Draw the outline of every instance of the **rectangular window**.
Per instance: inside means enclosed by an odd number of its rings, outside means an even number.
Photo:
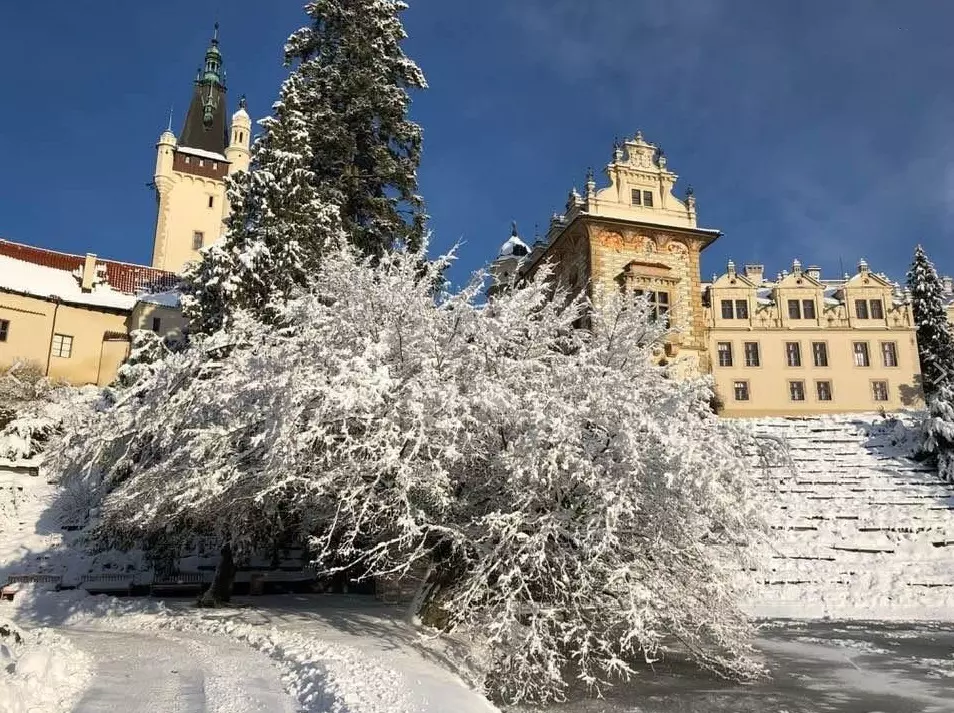
[[[816,384],[816,389],[818,401],[823,401],[827,402],[832,400],[832,390],[830,381],[818,381]]]
[[[650,191],[643,191],[643,205],[647,207],[653,207],[654,203],[653,198],[653,193]]]
[[[814,300],[806,299],[802,301],[802,311],[804,319],[815,319],[816,317],[815,304]]]
[[[881,345],[883,366],[888,367],[897,367],[898,365],[897,350],[895,342],[882,342]]]
[[[735,314],[736,318],[741,319],[748,319],[748,304],[747,300],[735,300]]]
[[[670,301],[670,297],[668,292],[637,289],[633,291],[635,297],[641,298],[645,297],[649,305],[649,317],[653,322],[661,320],[666,324],[669,325]]]
[[[0,342],[6,342],[8,338],[10,321],[8,320],[0,320]]]
[[[745,366],[750,367],[760,367],[760,354],[758,342],[744,342],[744,348]]]
[[[828,360],[827,343],[823,342],[812,342],[813,362],[815,367],[828,367]]]
[[[208,205],[209,209],[214,207],[214,197],[212,196],[208,196]]]
[[[161,323],[161,318],[156,317],[152,319],[152,331],[157,333],[160,331]]]
[[[735,381],[733,385],[735,401],[749,401],[749,385],[747,381]]]
[[[733,300],[721,300],[721,313],[723,319],[732,319],[734,315],[733,314]]]
[[[868,305],[868,301],[861,299],[857,299],[859,300],[855,300],[856,316],[859,319],[869,319]]]
[[[855,342],[853,344],[854,362],[855,366],[864,367],[870,367],[869,347],[867,342]]]
[[[632,204],[638,206],[642,205],[642,192],[638,189],[631,189],[631,198]]]
[[[69,335],[58,334],[54,334],[52,342],[52,356],[62,358],[71,358],[73,337]]]
[[[194,231],[193,236],[193,249],[198,250],[202,248],[204,243],[204,233],[200,231]]]
[[[788,315],[790,319],[801,319],[801,313],[800,304],[799,300],[795,299],[788,299]]]
[[[199,165],[200,167],[204,167],[204,159],[200,159],[199,161]]]
[[[788,367],[801,367],[800,342],[786,342],[786,356]]]
[[[889,396],[888,393],[888,385],[886,381],[872,381],[872,392],[874,400],[879,402],[888,401]]]
[[[805,390],[803,381],[790,381],[789,383],[790,397],[792,401],[805,401]]]
[[[884,317],[883,305],[882,300],[878,299],[872,299],[869,301],[870,307],[870,314],[872,319],[883,319]]]
[[[717,346],[718,361],[719,367],[730,367],[733,365],[732,352],[732,345],[728,342],[719,342]]]

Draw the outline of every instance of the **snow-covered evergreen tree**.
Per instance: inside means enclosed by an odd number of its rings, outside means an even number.
[[[954,483],[954,390],[950,381],[944,381],[927,399],[927,414],[922,424],[922,451],[936,459],[939,475],[946,481]]]
[[[943,301],[943,287],[937,271],[919,244],[916,249],[912,265],[907,275],[907,285],[911,294],[913,314],[917,331],[917,338],[924,394],[929,398],[939,390],[941,386],[949,380],[954,369],[954,339]]]
[[[137,543],[173,530],[218,536],[240,558],[287,536],[307,542],[323,572],[346,566],[372,576],[395,576],[427,563],[431,570],[420,600],[428,620],[468,637],[493,689],[513,700],[559,698],[574,675],[591,684],[619,678],[673,637],[703,665],[745,675],[758,671],[747,642],[750,627],[737,605],[735,573],[746,560],[760,522],[736,426],[710,413],[711,383],[671,379],[651,359],[665,327],[648,319],[645,307],[607,296],[589,331],[574,327],[586,305],[539,280],[480,305],[481,285],[435,299],[433,286],[448,260],[427,262],[423,252],[397,251],[366,259],[345,244],[325,254],[311,290],[285,303],[278,328],[242,311],[231,328],[194,339],[189,349],[166,357],[147,383],[64,442],[60,461],[69,478],[86,478],[102,499],[103,536]]]
[[[219,328],[236,309],[252,309],[268,317],[295,289],[308,285],[329,239],[343,226],[346,236],[366,254],[379,255],[398,244],[419,245],[425,221],[416,176],[421,150],[421,129],[407,118],[410,90],[427,86],[420,70],[402,51],[401,42],[406,37],[399,15],[407,6],[396,0],[315,0],[304,7],[312,23],[291,35],[285,48],[285,63],[293,69],[282,88],[272,116],[261,122],[263,133],[253,144],[251,171],[229,179],[228,194],[233,209],[223,241],[205,250],[204,259],[187,274],[184,310],[191,321],[191,331],[209,333]]]

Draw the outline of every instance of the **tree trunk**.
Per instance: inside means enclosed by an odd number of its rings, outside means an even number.
[[[220,550],[220,560],[215,571],[211,585],[199,599],[198,605],[204,607],[217,607],[226,604],[230,601],[236,571],[231,544],[227,541]]]

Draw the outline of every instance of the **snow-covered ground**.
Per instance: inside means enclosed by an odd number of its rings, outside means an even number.
[[[50,629],[21,629],[0,617],[0,713],[65,713],[71,711],[93,676],[90,658],[69,639]]]

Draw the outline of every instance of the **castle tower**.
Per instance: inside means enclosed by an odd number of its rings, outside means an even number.
[[[197,74],[192,97],[182,130],[178,138],[173,134],[171,123],[159,138],[154,180],[158,207],[152,263],[153,267],[179,273],[189,263],[200,258],[200,249],[220,239],[229,210],[225,189],[225,177],[231,173],[248,169],[250,157],[251,123],[243,98],[238,111],[233,115],[230,129],[227,119],[227,88],[216,23],[214,35],[206,52],[204,66]]]

